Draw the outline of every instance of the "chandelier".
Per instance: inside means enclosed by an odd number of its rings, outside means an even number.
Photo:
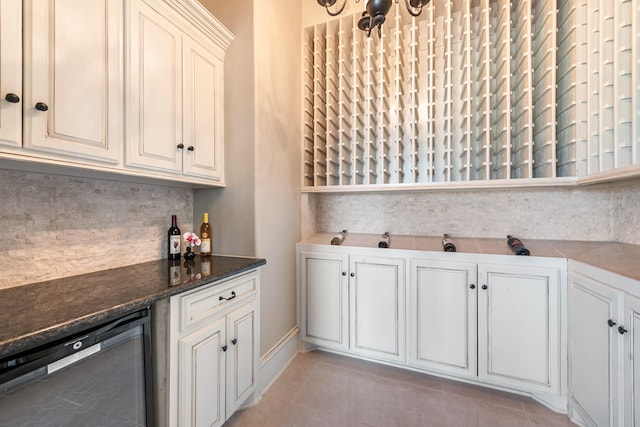
[[[390,11],[393,0],[366,0],[365,9],[358,23],[358,28],[366,33],[369,38],[373,29],[377,27],[379,38],[383,32],[381,28],[385,21],[387,13]],[[336,16],[340,14],[344,11],[346,4],[348,0],[317,0],[318,4],[326,8],[327,13],[332,16]],[[412,16],[416,17],[420,15],[423,6],[427,5],[430,0],[404,0],[408,11]],[[357,4],[361,0],[355,0]],[[394,0],[397,3],[401,0]]]

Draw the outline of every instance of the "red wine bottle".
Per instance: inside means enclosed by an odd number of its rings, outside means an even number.
[[[444,234],[442,241],[443,248],[445,252],[456,252],[456,247],[452,240],[450,239],[448,234]]]
[[[390,236],[388,232],[386,232],[382,234],[381,238],[378,243],[378,247],[381,248],[389,248],[390,246]]]
[[[522,242],[521,240],[510,235],[507,235],[507,244],[514,254],[519,255],[525,256],[529,256],[530,252]]]
[[[343,242],[346,236],[347,232],[347,230],[343,230],[339,232],[332,238],[331,243],[331,245],[341,245]]]
[[[177,216],[172,214],[172,225],[168,231],[168,259],[173,260],[179,260],[181,256],[181,232],[177,225]]]

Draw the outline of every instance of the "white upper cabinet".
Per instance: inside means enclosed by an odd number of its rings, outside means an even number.
[[[150,170],[181,174],[182,169],[182,151],[178,147],[182,142],[182,36],[180,30],[176,27],[164,16],[142,1],[129,1],[127,46],[128,50],[127,103],[127,146],[126,165],[146,168]]]
[[[121,165],[123,144],[123,53],[122,48],[123,26],[123,15],[122,2],[106,0],[79,1],[65,0],[25,0],[24,5],[24,96],[23,104],[24,148],[45,152],[51,154],[114,165]]]
[[[19,148],[22,144],[21,120],[22,110],[22,11],[19,0],[0,0],[0,98],[0,145]]]
[[[183,30],[186,26],[179,17],[159,11],[158,5],[152,1],[135,0],[131,2],[127,20],[128,35],[127,42],[129,65],[127,71],[127,140],[126,163],[127,167],[204,179],[219,185],[224,184],[223,161],[223,119],[224,97],[223,50],[194,29]]]

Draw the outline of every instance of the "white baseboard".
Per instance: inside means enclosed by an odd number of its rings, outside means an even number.
[[[299,328],[296,326],[290,331],[274,346],[263,356],[261,357],[258,378],[257,389],[254,396],[256,397],[255,401],[259,400],[261,395],[267,390],[290,363],[298,352],[298,338]]]

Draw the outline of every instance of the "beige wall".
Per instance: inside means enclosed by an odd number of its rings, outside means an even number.
[[[165,258],[167,249],[166,233],[171,224],[170,214],[177,214],[180,229],[186,231],[192,227],[193,194],[192,189],[160,185],[128,183],[106,179],[81,178],[40,173],[0,169],[0,242],[0,289],[46,280],[59,278]],[[135,278],[131,278],[131,286],[135,286]]]
[[[196,216],[206,209],[214,214],[214,235],[219,236],[213,250],[240,253],[251,245],[255,255],[267,259],[267,264],[262,271],[261,322],[261,354],[265,354],[296,326],[296,287],[295,244],[300,238],[300,127],[301,83],[300,70],[301,44],[300,29],[301,3],[297,0],[280,0],[275,2],[244,0],[231,2],[223,0],[200,0],[225,25],[237,36],[228,50],[228,59],[225,64],[226,134],[226,168],[228,187],[220,191],[196,191],[194,208]],[[248,54],[252,55],[252,62],[247,62]],[[228,239],[237,239],[243,243],[232,242]]]

